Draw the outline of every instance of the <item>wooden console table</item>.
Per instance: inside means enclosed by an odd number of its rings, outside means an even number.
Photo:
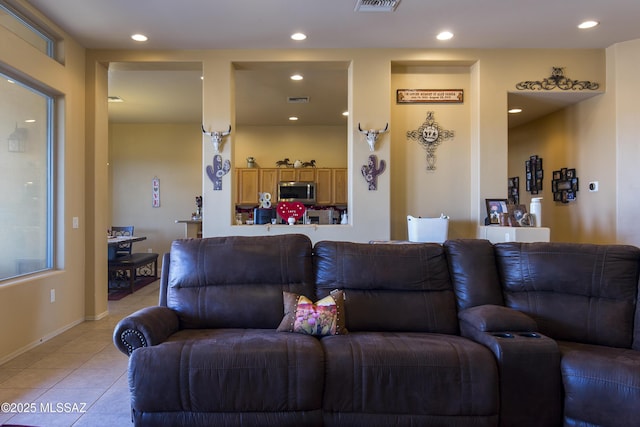
[[[181,223],[185,224],[185,238],[202,238],[202,220],[176,220],[175,223]]]
[[[495,225],[493,226],[482,226],[478,227],[477,237],[481,239],[488,239],[491,243],[512,242],[550,242],[550,228],[544,227],[508,227]]]

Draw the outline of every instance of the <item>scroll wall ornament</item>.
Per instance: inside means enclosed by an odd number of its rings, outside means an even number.
[[[427,151],[427,170],[436,170],[435,163],[436,159],[435,152],[436,148],[443,142],[454,137],[454,131],[450,130],[444,130],[433,118],[434,112],[428,112],[426,120],[417,130],[409,131],[407,133],[407,138],[409,139],[418,141]]]
[[[596,90],[599,88],[599,84],[595,82],[574,80],[570,79],[564,75],[564,67],[552,67],[552,72],[551,76],[546,78],[541,81],[524,81],[516,84],[516,89],[521,90],[551,90],[555,89],[568,90]]]
[[[222,190],[222,177],[227,174],[230,170],[230,161],[228,160],[222,161],[222,155],[216,154],[213,158],[213,166],[209,164],[206,168],[207,175],[212,182],[213,182],[214,186],[213,190],[218,191]]]
[[[386,164],[385,160],[380,160],[378,164],[378,159],[376,155],[373,154],[369,156],[367,165],[362,165],[361,172],[366,181],[368,186],[368,190],[373,191],[377,190],[377,180],[378,176],[382,174],[386,168]]]

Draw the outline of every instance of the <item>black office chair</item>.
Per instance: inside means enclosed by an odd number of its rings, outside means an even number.
[[[111,226],[111,235],[116,237],[123,236],[134,236],[134,226]],[[123,243],[118,243],[116,246],[115,257],[118,257],[127,255],[131,255],[132,251],[132,242],[125,242]]]

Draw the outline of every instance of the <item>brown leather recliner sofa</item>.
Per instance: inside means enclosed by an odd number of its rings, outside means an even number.
[[[503,346],[517,346],[523,335],[533,341],[541,334],[557,341],[561,369],[555,373],[541,370],[534,363],[528,368],[521,366],[515,369],[525,369],[524,377],[545,376],[549,390],[555,390],[554,383],[561,381],[562,419],[546,425],[631,427],[640,424],[640,322],[639,291],[640,249],[632,246],[559,243],[502,243],[493,245],[483,240],[454,240],[444,243],[456,292],[462,334],[483,343],[488,332],[502,335]],[[511,416],[514,407],[518,409],[520,396],[526,396],[526,401],[536,403],[535,397],[520,385],[510,382],[502,384],[505,378],[513,373],[513,360],[495,348],[501,372],[501,408]],[[531,356],[528,350],[517,358],[524,362]],[[539,396],[548,401],[549,396]]]
[[[553,268],[541,264],[532,285],[527,274],[522,284],[511,276],[521,274],[525,261],[485,241],[450,241],[445,244],[364,244],[322,241],[313,246],[305,235],[284,235],[264,237],[221,237],[175,241],[163,261],[159,305],[143,309],[122,320],[114,329],[114,343],[128,356],[132,414],[135,425],[266,426],[418,426],[547,426],[562,425],[563,413],[566,425],[596,425],[595,418],[574,415],[593,398],[600,398],[590,389],[602,386],[601,378],[630,383],[614,397],[626,397],[630,405],[597,401],[599,412],[637,416],[637,372],[632,365],[639,360],[628,339],[627,350],[612,348],[618,341],[600,344],[601,364],[585,362],[596,343],[577,332],[567,335],[572,326],[586,321],[587,336],[603,324],[634,330],[634,323],[617,326],[619,306],[606,314],[607,320],[597,320],[611,295],[595,288],[599,285],[628,288],[602,280],[570,285],[570,276],[561,274],[569,295],[575,292],[589,316],[558,326],[562,333],[554,337],[555,317],[546,318],[539,305],[548,304],[554,315],[558,307],[552,295],[512,297],[510,288],[537,287],[539,276],[561,271],[569,255]],[[325,297],[336,288],[344,292],[343,318],[348,333],[320,337],[278,330],[284,315],[283,291],[305,296],[313,301]],[[627,254],[623,262],[614,257],[611,274],[622,268],[625,281],[635,281],[634,291],[623,294],[634,317],[638,277],[638,249],[606,247]],[[602,257],[592,266],[595,277],[598,266],[606,270],[610,258]],[[587,288],[603,297],[600,308],[594,298],[581,293]],[[563,310],[578,313],[570,296]],[[597,376],[582,375],[581,370],[598,372]],[[516,246],[511,250],[522,254],[527,248]],[[526,256],[526,263],[537,263],[536,257]]]

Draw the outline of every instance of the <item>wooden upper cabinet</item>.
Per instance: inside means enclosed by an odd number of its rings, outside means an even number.
[[[279,180],[278,169],[274,168],[260,168],[259,171],[259,192],[267,192],[271,194],[272,198],[271,197],[272,202],[277,202],[278,192],[278,184]]]
[[[333,186],[332,191],[333,195],[332,200],[332,204],[339,205],[346,205],[348,202],[348,174],[346,168],[338,168],[336,169],[332,169],[332,184]]]
[[[332,202],[332,195],[333,191],[332,186],[332,169],[326,168],[320,168],[316,170],[316,203],[320,205],[330,205]]]
[[[259,193],[266,192],[271,194],[272,205],[278,202],[278,182],[283,181],[309,181],[316,182],[316,204],[321,205],[346,205],[348,201],[348,193],[347,182],[348,176],[346,168],[236,168],[237,185],[236,204],[243,206],[257,206],[259,202]]]
[[[313,182],[316,181],[316,169],[314,168],[300,168],[296,169],[296,181],[309,181]]]
[[[239,205],[257,205],[259,198],[258,194],[259,184],[259,170],[255,168],[241,168],[236,171],[237,181],[237,196],[236,203]]]
[[[315,181],[316,168],[282,168],[278,169],[279,173],[279,181]]]

